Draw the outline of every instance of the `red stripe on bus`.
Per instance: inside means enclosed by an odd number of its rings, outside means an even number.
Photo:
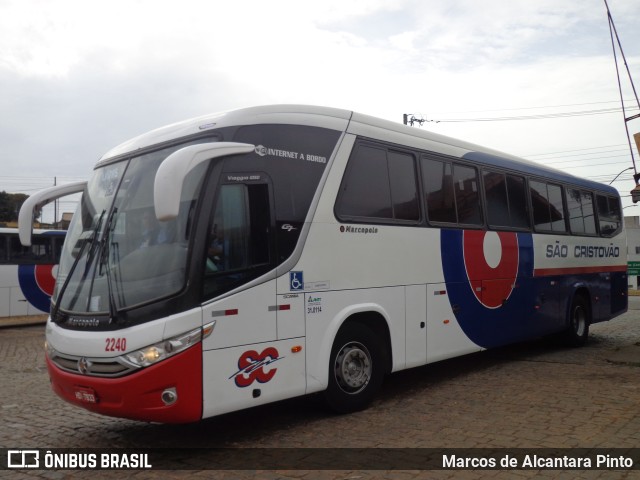
[[[616,272],[627,272],[627,265],[617,265],[615,266],[602,266],[580,267],[554,268],[550,268],[534,269],[534,276],[546,276],[561,275],[584,274],[593,273]]]

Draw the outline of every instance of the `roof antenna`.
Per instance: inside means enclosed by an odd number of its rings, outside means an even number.
[[[640,199],[640,175],[637,170],[630,133],[629,132],[628,123],[632,120],[640,118],[640,113],[632,116],[627,117],[624,100],[620,76],[620,70],[617,57],[616,42],[619,51],[624,63],[629,81],[638,107],[640,109],[640,103],[626,58],[624,54],[619,36],[616,28],[608,5],[607,0],[604,1],[607,11],[608,20],[613,51],[622,109],[626,133],[629,145],[634,173],[633,177],[636,185],[631,192],[632,200],[636,204]],[[634,135],[639,151],[640,149],[640,133]]]
[[[417,123],[420,127],[426,122],[439,123],[439,121],[429,120],[421,114],[414,114],[411,113],[407,114],[403,114],[403,121],[404,125],[408,125],[413,126]]]
[[[413,114],[403,114],[403,121],[404,125],[407,125],[414,126],[415,123],[418,123],[421,127],[426,120],[426,119],[421,117],[417,117]]]

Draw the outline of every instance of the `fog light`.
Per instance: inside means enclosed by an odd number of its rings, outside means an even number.
[[[177,400],[178,396],[175,388],[168,388],[162,392],[161,397],[163,403],[167,406],[174,404]]]

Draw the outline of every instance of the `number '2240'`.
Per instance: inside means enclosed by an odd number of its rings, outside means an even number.
[[[109,338],[105,339],[105,348],[105,352],[122,352],[126,351],[126,338]]]

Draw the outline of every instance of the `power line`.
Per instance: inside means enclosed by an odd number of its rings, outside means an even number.
[[[591,147],[579,149],[566,150],[562,151],[545,153],[541,153],[524,155],[522,156],[526,157],[538,156],[549,155],[553,155],[561,153],[567,153],[580,151],[600,149],[603,148],[609,148],[621,146],[625,146],[628,144],[624,143],[620,144],[609,145],[597,147]]]
[[[628,164],[628,162],[607,162],[609,163],[604,163],[587,165],[583,165],[565,166],[561,167],[564,169],[581,168],[589,168],[599,166],[608,166],[617,165]]]
[[[575,117],[618,113],[622,111],[622,109],[618,107],[611,108],[568,112],[562,112],[545,114],[501,117],[466,118],[433,120],[425,120],[425,121],[437,123],[452,123],[475,122],[513,121],[522,120],[528,120]]]
[[[583,164],[587,162],[602,160],[623,157],[629,157],[628,151],[627,153],[615,155],[610,155],[601,157],[597,157],[582,159],[576,159],[556,161],[552,162],[551,166],[552,165],[571,163],[579,162]],[[538,160],[536,160],[536,163],[542,163],[546,165],[544,162],[554,160],[554,158],[565,158],[563,157],[554,157]],[[586,164],[587,167],[590,164]]]
[[[525,110],[529,110],[547,108],[559,108],[575,106],[596,105],[600,104],[615,103],[619,103],[619,100],[615,100],[613,101],[602,101],[596,102],[576,103],[572,104],[550,105],[544,106],[522,107],[505,108],[499,109],[475,110],[469,111],[447,112],[435,112],[432,114],[443,115],[447,115],[463,113],[478,113],[487,112],[506,111]],[[625,100],[625,102],[630,103],[634,103],[634,100]]]

